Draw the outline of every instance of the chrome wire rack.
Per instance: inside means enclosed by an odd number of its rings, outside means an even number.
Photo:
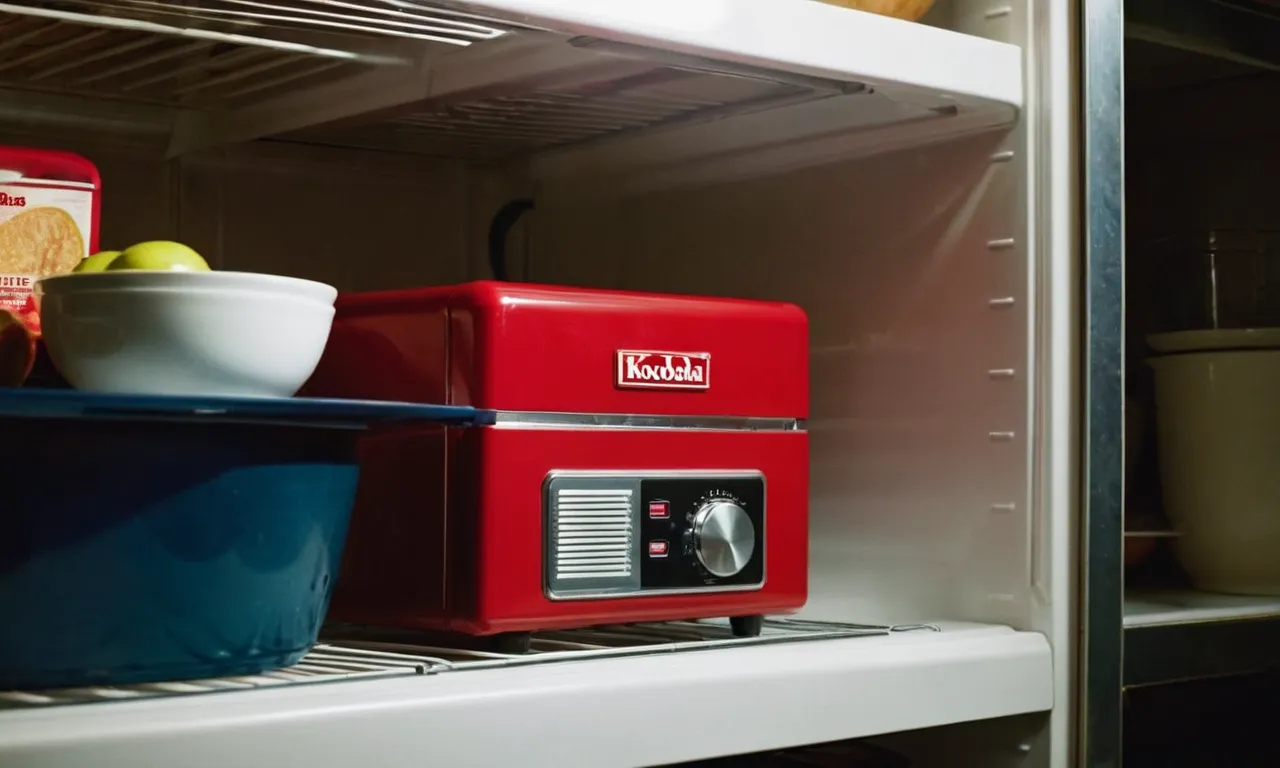
[[[654,128],[712,120],[857,92],[863,86],[738,67],[480,17],[445,2],[413,0],[0,0],[0,89],[149,105],[170,110],[175,155],[220,144],[270,137],[307,143],[487,160],[504,159]]]
[[[342,56],[340,52],[292,41],[288,33],[326,33],[339,37],[386,37],[462,46],[493,39],[505,33],[491,21],[443,6],[406,0],[60,0],[19,0],[0,4],[0,11],[54,23],[61,21],[97,28],[166,34],[215,42],[243,43],[302,53]]]
[[[507,654],[439,645],[425,645],[415,633],[354,627],[335,627],[298,665],[253,676],[34,691],[0,691],[0,710],[134,700],[164,696],[177,696],[402,676],[427,675],[550,663],[569,663],[591,659],[634,656],[846,638],[879,636],[908,631],[939,631],[936,626],[923,624],[890,626],[849,624],[788,619],[766,620],[761,636],[750,638],[734,638],[726,622],[710,621],[676,622],[618,626],[536,634],[529,654]]]
[[[153,0],[79,0],[0,2],[0,86],[132,101],[195,109],[228,108],[357,75],[376,67],[412,65],[425,50],[451,50],[493,40],[506,34],[506,29],[462,13],[406,0],[191,0],[184,2]]]

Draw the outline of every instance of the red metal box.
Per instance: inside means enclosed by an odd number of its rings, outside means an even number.
[[[491,425],[467,430],[403,431],[366,442],[359,498],[331,616],[340,620],[491,635],[599,624],[730,616],[740,634],[757,632],[761,614],[796,610],[805,602],[807,585],[808,501],[808,328],[804,312],[791,304],[476,281],[458,286],[342,296],[325,358],[307,388],[310,395],[465,404],[489,411]]]

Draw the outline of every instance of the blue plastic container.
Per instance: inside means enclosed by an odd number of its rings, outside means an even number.
[[[26,399],[0,389],[0,681],[0,689],[28,689],[252,674],[296,663],[316,642],[337,573],[358,478],[356,447],[362,425],[382,419],[468,420],[474,412],[397,404],[362,404],[367,410],[354,417],[350,403],[284,401],[285,417],[260,400],[203,402],[174,398],[115,398],[77,393],[40,393]]]

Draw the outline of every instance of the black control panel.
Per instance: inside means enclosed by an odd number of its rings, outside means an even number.
[[[696,589],[710,587],[742,587],[763,584],[765,556],[765,486],[761,475],[715,478],[684,477],[646,478],[640,479],[640,591]],[[727,530],[735,541],[728,541],[723,536]]]

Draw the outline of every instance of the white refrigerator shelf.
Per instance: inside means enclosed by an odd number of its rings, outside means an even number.
[[[28,128],[49,123],[96,129],[116,141],[150,141],[176,157],[219,145],[265,138],[492,161],[533,159],[533,178],[543,183],[609,177],[608,189],[640,190],[769,173],[1012,126],[1023,101],[1022,50],[1002,42],[805,0],[647,0],[641,3],[588,0],[485,0],[388,4],[372,0],[281,0],[267,5],[229,0],[206,0],[197,6],[176,0],[10,0],[0,3],[0,120]],[[1011,23],[997,11],[973,23],[997,25]]]
[[[1126,591],[1124,606],[1124,657],[1123,684],[1129,687],[1248,674],[1273,669],[1280,663],[1280,597],[1222,595],[1183,590],[1130,590]]]
[[[717,623],[684,623],[561,633],[540,637],[531,655],[518,657],[412,644],[409,637],[349,633],[320,647],[297,668],[254,678],[43,692],[8,693],[0,716],[0,763],[9,768],[90,764],[97,768],[169,764],[197,768],[418,766],[426,756],[436,765],[646,766],[787,747],[1047,710],[1052,706],[1052,662],[1044,636],[997,626],[950,624],[890,628],[778,620],[759,639],[735,640]],[[645,736],[655,719],[673,724]]]

